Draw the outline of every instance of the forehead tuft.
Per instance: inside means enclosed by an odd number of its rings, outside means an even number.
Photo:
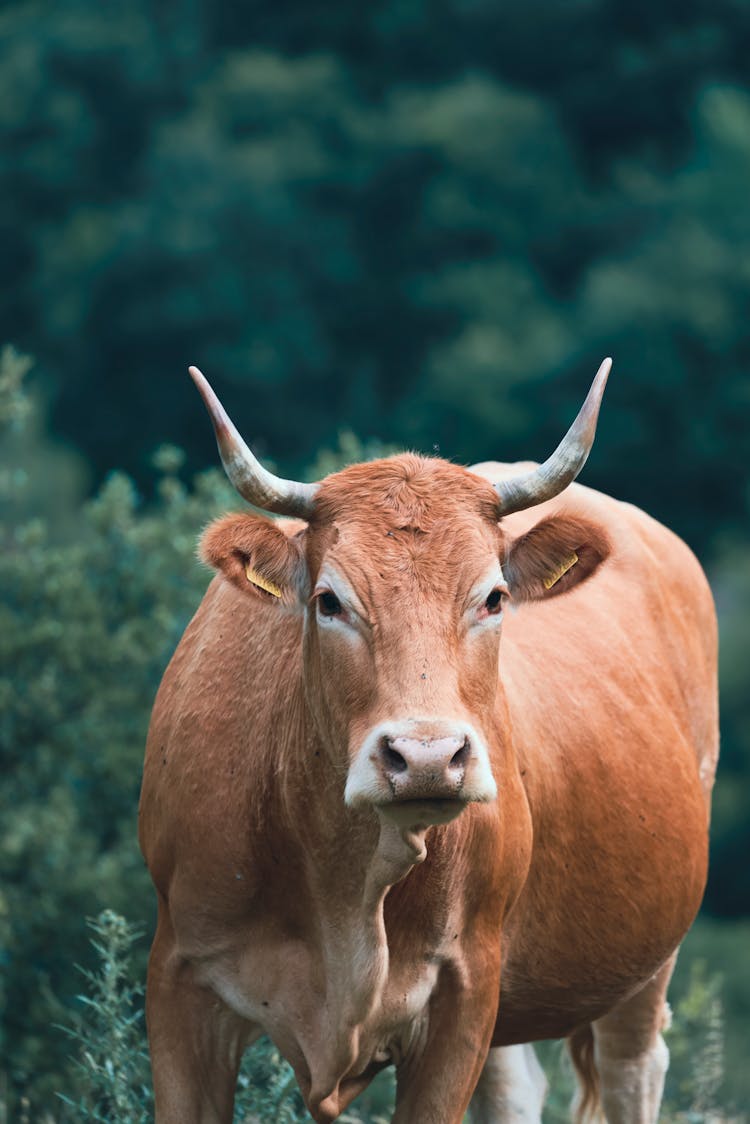
[[[497,494],[490,483],[463,468],[439,458],[424,457],[413,454],[401,454],[386,459],[350,466],[322,481],[316,500],[315,522],[377,522],[398,529],[407,529],[428,533],[435,525],[448,521],[458,522],[477,516],[490,523],[497,522]]]

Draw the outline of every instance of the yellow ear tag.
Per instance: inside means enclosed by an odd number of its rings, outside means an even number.
[[[246,567],[246,576],[248,581],[277,598],[281,598],[282,592],[280,588],[261,575],[248,564]]]
[[[544,580],[544,585],[547,590],[551,589],[555,585],[579,560],[578,555],[574,553]]]

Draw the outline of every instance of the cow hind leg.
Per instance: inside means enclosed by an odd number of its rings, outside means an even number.
[[[525,1044],[491,1049],[470,1104],[470,1118],[473,1124],[541,1124],[543,1105],[547,1090],[547,1081],[532,1045]]]
[[[638,992],[616,1006],[609,1013],[573,1035],[569,1043],[580,1086],[576,1107],[576,1115],[579,1121],[604,1117],[608,1124],[657,1124],[670,1053],[660,1032],[669,1025],[669,1009],[665,1000],[667,987],[674,965],[676,955]]]

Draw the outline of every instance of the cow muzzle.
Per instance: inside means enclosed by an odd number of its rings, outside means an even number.
[[[378,747],[380,766],[396,800],[405,797],[409,799],[429,798],[434,795],[447,798],[459,798],[464,784],[467,763],[471,756],[471,739],[466,735],[463,740],[455,736],[427,738],[420,738],[402,736],[392,737],[382,736]]]
[[[466,723],[408,720],[403,722],[382,724],[371,730],[363,742],[350,768],[345,794],[346,804],[356,807],[371,805],[390,817],[413,822],[442,823],[454,818],[471,802],[487,802],[496,799],[497,789],[490,767],[487,747],[477,731]]]

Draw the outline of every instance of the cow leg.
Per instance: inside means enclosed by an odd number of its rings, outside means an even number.
[[[497,996],[500,980],[491,965],[485,976],[469,987],[448,975],[431,1000],[427,1029],[397,1068],[396,1106],[392,1124],[461,1124],[486,1060],[496,1017],[496,1004],[487,1004],[486,996]]]
[[[470,1113],[473,1124],[541,1124],[543,1105],[547,1090],[547,1081],[532,1044],[491,1048],[470,1105]]]
[[[150,956],[146,1000],[146,1012],[154,1087],[156,1124],[232,1124],[237,1072],[251,1029],[209,989],[194,982],[194,968],[176,954],[168,924],[160,922]]]
[[[665,1078],[669,1062],[669,1052],[661,1033],[669,1024],[669,1009],[665,1000],[667,988],[676,958],[675,954],[640,991],[618,1005],[606,1015],[592,1024],[594,1040],[594,1061],[599,1076],[601,1104],[608,1124],[657,1124]]]

